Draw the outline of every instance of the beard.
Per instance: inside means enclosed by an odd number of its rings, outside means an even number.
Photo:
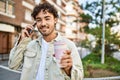
[[[52,28],[54,29],[44,32],[43,32],[39,30],[39,31],[42,35],[43,36],[48,36],[52,34],[54,32],[55,28]]]

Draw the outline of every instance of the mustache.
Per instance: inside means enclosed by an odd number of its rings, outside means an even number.
[[[44,28],[44,27],[48,28],[48,25],[43,25],[39,28]]]

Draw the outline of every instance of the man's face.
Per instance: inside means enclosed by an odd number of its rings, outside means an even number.
[[[55,25],[57,20],[57,18],[54,18],[54,16],[46,10],[45,11],[41,10],[43,11],[40,11],[36,17],[37,27],[40,32],[43,36],[48,36],[53,33],[55,29]]]

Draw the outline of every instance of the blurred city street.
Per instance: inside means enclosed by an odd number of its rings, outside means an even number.
[[[0,56],[0,80],[19,80],[20,78],[20,71],[15,71],[8,68],[8,56],[10,55],[4,55],[3,59],[4,58],[5,59],[1,60],[1,54]]]
[[[20,73],[12,71],[6,67],[0,65],[0,80],[19,80],[20,78]]]
[[[0,60],[0,80],[19,80],[20,78],[20,73],[21,75],[20,71],[18,71],[12,70],[8,68],[8,59],[4,59],[6,60]],[[96,78],[85,78],[82,80],[120,80],[120,76],[116,76],[114,77],[110,77]],[[8,57],[8,55],[4,56],[7,57]],[[0,55],[0,57],[1,57],[1,56]]]
[[[46,1],[55,7],[58,12],[58,16],[59,16],[58,20],[55,24],[56,31],[57,31],[64,37],[72,41],[76,46],[78,50],[79,55],[83,64],[84,74],[85,78],[82,80],[120,80],[120,28],[120,0],[0,0],[0,80],[20,80],[21,71],[18,71],[12,70],[8,68],[8,62],[10,50],[12,49],[21,33],[22,30],[25,29],[28,24],[33,24],[34,22],[37,23],[37,20],[32,18],[31,15],[35,5],[38,5],[39,3],[46,2]],[[36,26],[35,24],[35,29],[31,32],[33,33],[31,38],[32,40],[37,38],[42,35],[41,34],[37,29],[38,25]],[[101,72],[97,71],[99,70],[103,70]],[[105,71],[110,71],[106,73],[105,72]]]

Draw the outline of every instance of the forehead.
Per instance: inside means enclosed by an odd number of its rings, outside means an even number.
[[[36,15],[36,19],[39,18],[43,18],[47,16],[48,17],[54,17],[53,14],[48,12],[48,10],[42,10]]]

